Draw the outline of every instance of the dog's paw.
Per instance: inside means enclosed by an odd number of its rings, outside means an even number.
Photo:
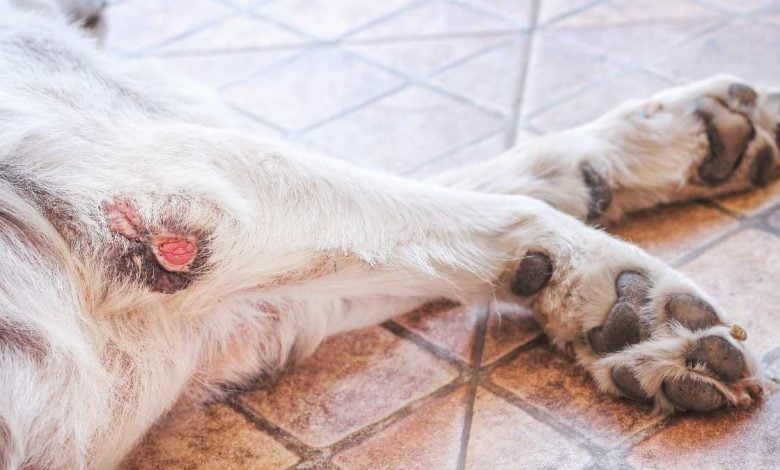
[[[718,76],[707,80],[665,90],[648,99],[628,102],[593,124],[606,143],[605,152],[611,149],[613,156],[605,159],[604,155],[590,154],[580,163],[580,174],[590,196],[586,218],[614,220],[629,212],[667,202],[714,196],[763,186],[780,173],[780,97],[754,88],[733,77]]]
[[[510,288],[515,295],[529,302],[555,344],[566,349],[573,347],[578,360],[591,374],[602,391],[635,400],[653,402],[662,411],[708,411],[730,405],[747,406],[762,395],[760,366],[745,345],[746,333],[739,325],[730,323],[721,310],[687,279],[662,263],[621,242],[605,237],[595,237],[589,250],[570,256],[539,250],[526,253],[514,272]]]

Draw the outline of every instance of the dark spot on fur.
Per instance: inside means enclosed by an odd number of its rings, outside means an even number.
[[[612,200],[612,191],[606,179],[592,167],[589,163],[585,162],[580,167],[583,179],[588,189],[589,195],[587,219],[593,219],[599,217],[607,210]]]
[[[0,351],[4,351],[13,350],[14,352],[24,354],[38,362],[42,362],[48,353],[48,346],[44,338],[41,334],[24,327],[24,325],[5,319],[0,319]]]
[[[729,95],[738,101],[741,106],[751,106],[755,105],[758,95],[752,87],[741,83],[732,83],[729,87],[728,91]]]
[[[551,278],[553,272],[553,268],[551,260],[546,254],[539,252],[529,252],[520,263],[517,269],[515,278],[511,285],[511,289],[514,294],[523,297],[533,295],[543,288]]]

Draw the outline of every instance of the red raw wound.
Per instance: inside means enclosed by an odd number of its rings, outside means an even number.
[[[192,237],[183,238],[175,237],[164,237],[156,238],[152,243],[155,248],[155,253],[161,265],[166,269],[170,271],[186,271],[194,259],[197,253],[197,245]]]

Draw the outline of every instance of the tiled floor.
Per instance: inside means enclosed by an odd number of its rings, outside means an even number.
[[[584,122],[623,100],[717,72],[732,72],[758,85],[780,85],[780,1],[764,0],[450,0],[114,0],[107,13],[111,25],[106,47],[125,55],[155,57],[167,66],[213,84],[258,133],[284,137],[370,168],[416,177],[495,155],[518,140]],[[552,352],[527,313],[520,310],[499,319],[479,306],[432,305],[384,324],[331,339],[300,367],[270,386],[195,414],[153,434],[133,457],[131,466],[147,468],[485,468],[780,468],[780,393],[771,394],[756,410],[660,418],[646,407],[598,395],[587,377],[562,355]],[[751,334],[748,341],[761,354],[769,372],[780,382],[780,182],[753,193],[658,210],[634,217],[612,230],[673,264],[704,286]]]

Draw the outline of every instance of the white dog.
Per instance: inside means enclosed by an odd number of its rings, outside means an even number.
[[[745,332],[687,278],[641,250],[581,223],[614,221],[627,212],[662,204],[741,190],[766,183],[780,166],[777,143],[780,109],[772,97],[725,76],[625,104],[586,126],[528,141],[493,160],[421,182],[372,173],[340,161],[304,153],[230,128],[230,112],[203,90],[157,72],[151,64],[119,62],[102,53],[63,17],[90,27],[99,25],[100,2],[85,0],[0,0],[0,455],[2,468],[106,468],[116,466],[154,423],[173,408],[192,406],[245,386],[312,352],[326,336],[382,321],[436,297],[472,302],[495,298],[529,305],[556,346],[572,350],[603,392],[655,403],[659,411],[702,410],[750,403],[761,395],[762,376],[757,362],[744,345]]]

